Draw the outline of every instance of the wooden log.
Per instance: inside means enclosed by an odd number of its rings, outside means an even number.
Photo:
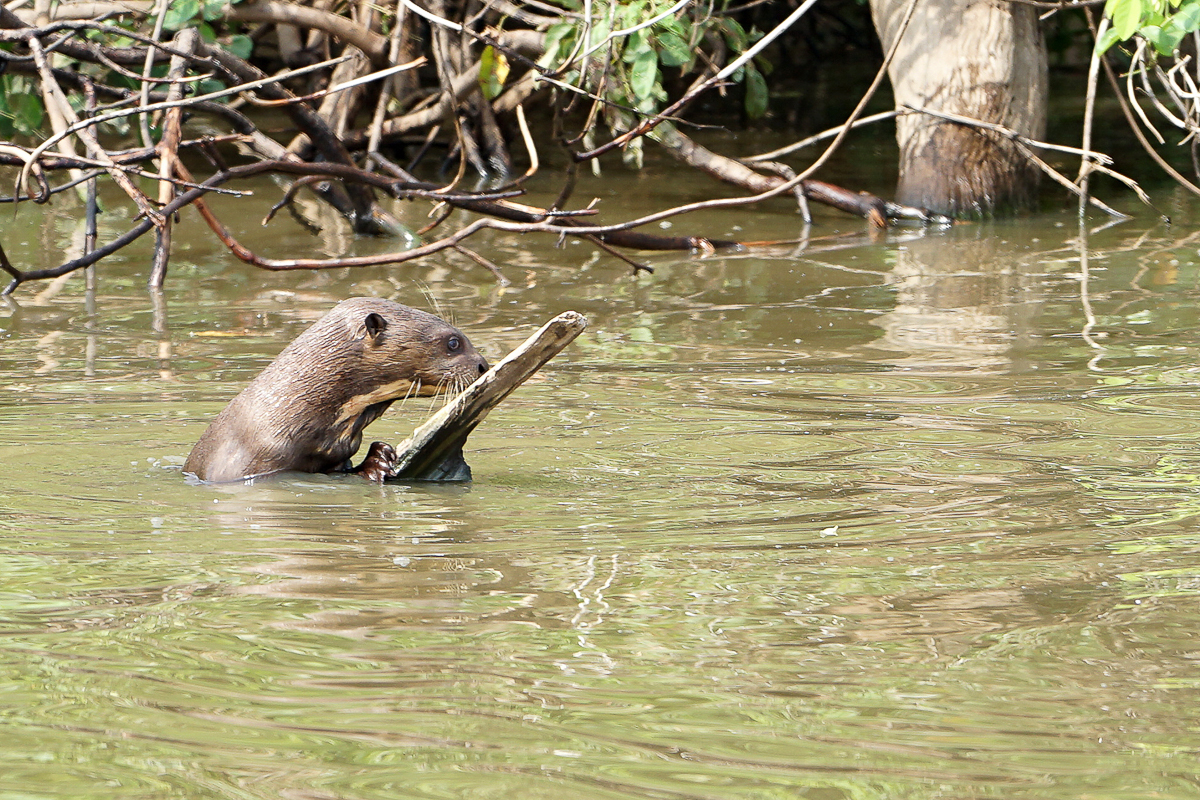
[[[587,319],[576,311],[566,311],[551,320],[466,389],[448,402],[416,430],[408,439],[396,446],[397,459],[387,480],[414,481],[451,481],[468,479],[471,473],[461,455],[463,444],[468,436],[493,408],[575,339],[587,326]]]
[[[889,67],[896,105],[972,118],[1006,127],[1032,139],[1044,139],[1048,85],[1047,54],[1037,9],[1028,4],[1001,0],[920,0]],[[952,216],[976,216],[1035,207],[1041,171],[1009,139],[930,115],[906,114],[897,119],[897,140],[900,147],[900,172],[895,201]],[[873,19],[885,51],[895,43],[910,0],[870,0]]]

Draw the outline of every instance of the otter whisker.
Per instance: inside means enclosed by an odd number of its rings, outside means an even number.
[[[430,399],[430,404],[427,413],[432,414],[436,408],[439,401],[444,405],[447,394],[447,389],[452,376],[443,373]]]
[[[420,379],[416,379],[410,383],[407,390],[403,396],[399,398],[399,404],[402,409],[409,398],[419,393],[420,385]]]
[[[419,288],[422,294],[433,308],[436,315],[444,318],[453,323],[446,315],[438,298],[433,294],[428,285],[422,282]]]

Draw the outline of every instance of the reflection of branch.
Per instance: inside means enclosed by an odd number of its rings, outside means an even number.
[[[1098,352],[1088,363],[1088,369],[1099,370],[1098,363],[1104,354],[1105,348],[1095,340],[1092,334],[1092,330],[1096,324],[1096,318],[1090,302],[1089,283],[1090,271],[1089,267],[1087,231],[1082,219],[1079,227],[1080,233],[1079,237],[1080,279],[1081,304],[1085,317],[1085,323],[1081,331],[1081,338],[1092,348]]]
[[[2,243],[0,243],[0,269],[2,269],[14,278],[14,280],[18,279],[21,273],[12,266],[7,257],[3,248]],[[5,292],[7,295],[9,292]]]

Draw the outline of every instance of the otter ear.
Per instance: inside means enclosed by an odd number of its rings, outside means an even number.
[[[380,314],[372,312],[365,317],[364,322],[364,327],[367,335],[373,342],[377,342],[380,337],[387,327],[387,321]]]

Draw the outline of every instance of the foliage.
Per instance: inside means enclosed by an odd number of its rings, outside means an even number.
[[[249,59],[255,45],[251,37],[239,33],[219,32],[212,25],[222,21],[229,5],[244,0],[176,0],[169,4],[163,19],[163,29],[169,33],[195,26],[204,41],[211,43],[220,42],[222,47],[242,59]],[[0,74],[0,139],[10,139],[16,136],[34,136],[40,132],[46,117],[44,103],[36,80],[28,75]],[[78,64],[73,67],[93,79],[119,87],[136,88],[139,83],[131,77],[98,65]],[[97,44],[112,48],[126,48],[135,44],[135,40],[109,31],[90,30],[83,37]],[[196,82],[199,93],[214,91],[225,87],[219,80],[207,79]],[[110,26],[132,30],[140,27],[137,23],[124,20],[114,20]],[[128,128],[127,121],[119,120],[104,127],[123,134]],[[69,99],[76,111],[81,111],[82,99],[72,94]],[[159,64],[150,71],[154,77],[162,77],[167,69]],[[151,29],[156,18],[150,15],[148,22]],[[6,50],[12,51],[11,45],[5,45]]]
[[[22,75],[0,75],[0,138],[10,139],[17,135],[33,136],[40,129],[44,116],[44,111],[40,97],[34,89],[32,79]]]
[[[191,27],[197,27],[203,39],[208,42],[217,41],[217,35],[212,26],[212,22],[219,22],[225,15],[227,6],[242,0],[175,0],[169,4],[163,19],[163,28],[168,31],[176,31]],[[249,37],[242,35],[233,35],[225,45],[231,52],[244,59],[249,57],[253,48],[253,42]]]
[[[1178,49],[1185,36],[1200,31],[1200,0],[1106,0],[1105,14],[1111,21],[1111,26],[1097,44],[1097,51],[1103,53],[1116,43],[1129,40],[1136,35],[1145,39],[1161,56],[1172,56]]]
[[[507,57],[501,52],[489,45],[482,50],[480,62],[480,88],[483,95],[489,101],[494,100],[503,90],[510,68]]]
[[[672,13],[673,4],[664,0],[605,0],[592,4],[592,18],[567,19],[548,28],[542,65],[562,71],[564,80],[603,98],[605,123],[617,134],[630,130],[644,116],[656,113],[668,96],[664,84],[670,69],[684,76],[698,71],[698,67],[719,63],[726,52],[735,57],[761,36],[756,30],[746,31],[736,19],[694,4]],[[768,63],[751,61],[731,77],[744,86],[744,109],[750,119],[764,116],[768,108],[768,92],[764,71],[770,72]],[[625,150],[627,160],[641,165],[640,139]],[[567,5],[574,10],[582,8],[576,0],[568,0]]]

